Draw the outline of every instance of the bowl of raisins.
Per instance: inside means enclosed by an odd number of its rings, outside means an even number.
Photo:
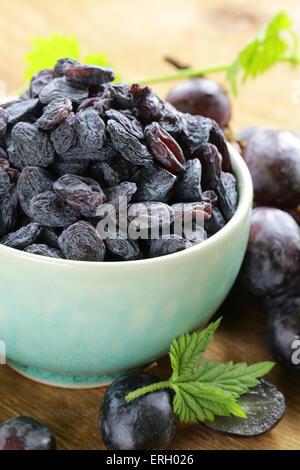
[[[237,277],[247,245],[252,197],[251,177],[244,161],[235,149],[227,143],[217,123],[209,118],[182,113],[156,95],[147,85],[115,83],[113,69],[81,64],[72,59],[60,59],[54,68],[41,70],[32,77],[29,88],[22,96],[5,102],[0,108],[0,180],[1,340],[5,342],[8,364],[24,375],[41,382],[64,387],[92,387],[107,383],[125,371],[138,369],[166,353],[172,338],[201,326],[210,319],[225,298]]]

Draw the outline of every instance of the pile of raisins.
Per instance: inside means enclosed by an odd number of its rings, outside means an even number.
[[[74,59],[60,59],[54,68],[41,70],[32,77],[29,89],[20,98],[1,106],[0,114],[0,243],[30,253],[56,258],[91,261],[134,260],[165,255],[179,251],[201,242],[218,232],[234,214],[237,204],[236,180],[231,171],[230,158],[224,136],[216,122],[208,118],[181,113],[168,103],[162,101],[148,86],[114,83],[114,74],[112,68],[78,64]],[[142,205],[149,209],[149,217],[144,217],[141,229],[146,236],[141,239],[124,234],[124,227],[117,227],[118,236],[101,237],[97,228],[100,220],[99,207],[110,204],[117,209],[120,200],[126,201],[128,212],[128,224],[133,223],[137,209]],[[183,220],[187,214],[193,218],[193,229],[178,234],[174,228],[175,220]],[[150,230],[154,225],[159,235],[152,239]],[[203,216],[203,225],[196,222],[196,214]]]

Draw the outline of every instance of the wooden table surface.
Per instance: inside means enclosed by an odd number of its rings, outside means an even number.
[[[138,79],[148,76],[170,72],[171,68],[161,58],[168,53],[191,65],[197,66],[228,61],[262,24],[277,12],[286,9],[291,15],[300,34],[300,9],[299,0],[225,0],[87,0],[4,0],[0,1],[0,80],[6,81],[7,93],[12,93],[21,87],[25,65],[22,59],[30,47],[30,38],[56,32],[62,34],[77,34],[84,52],[106,52],[125,80]],[[80,391],[56,389],[34,383],[20,376],[6,366],[0,366],[0,422],[18,415],[30,415],[46,423],[56,433],[59,449],[105,449],[97,428],[97,416],[104,389],[84,390]],[[178,425],[178,430],[171,449],[300,449],[300,377],[287,372],[277,366],[269,378],[285,393],[287,401],[287,412],[280,424],[271,432],[259,438],[242,439],[228,438],[210,432],[198,424],[188,425]],[[300,79],[300,69],[294,70],[288,65],[281,65],[255,82],[246,84],[240,91],[238,99],[233,101],[234,109],[233,128],[237,130],[245,126],[262,125],[269,127],[284,127],[300,131],[299,105],[293,102],[294,87]],[[206,357],[221,362],[231,360],[253,362],[271,359],[263,340],[264,319],[251,298],[241,296],[228,300],[221,310],[224,320]],[[169,373],[168,358],[163,358],[153,372],[165,378]],[[153,87],[163,98],[173,84],[166,83]],[[222,82],[223,75],[214,77]]]

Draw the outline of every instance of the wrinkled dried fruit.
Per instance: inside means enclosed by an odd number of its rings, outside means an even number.
[[[48,191],[37,195],[32,198],[30,203],[29,212],[33,220],[47,227],[64,227],[73,223],[79,219],[80,215],[80,211],[59,198],[53,191]]]
[[[25,252],[42,256],[45,256],[53,258],[64,258],[64,257],[61,251],[54,248],[51,248],[45,244],[33,244],[31,245],[30,245],[24,249]]]
[[[105,136],[105,125],[103,121],[94,109],[88,109],[83,111],[79,111],[76,115],[75,127],[79,145],[82,152],[90,153],[96,152],[102,148],[104,144]]]
[[[21,206],[25,213],[30,217],[30,213],[29,209],[30,203],[33,197],[43,192],[52,190],[53,182],[51,175],[44,170],[38,167],[31,167],[29,166],[24,168],[18,180],[17,187],[18,196],[20,201]]]
[[[34,74],[31,80],[30,85],[30,97],[33,98],[38,98],[41,91],[53,78],[53,70],[50,68],[46,68],[41,70]]]
[[[12,104],[6,108],[8,115],[8,124],[14,124],[21,121],[28,121],[37,110],[39,106],[39,99],[32,99],[30,100],[26,100],[17,102]]]
[[[102,67],[94,65],[69,65],[66,67],[64,67],[64,74],[72,83],[86,87],[98,86],[104,83],[112,82],[115,78],[114,72],[111,67]]]
[[[184,202],[192,202],[201,200],[202,198],[201,180],[202,176],[202,169],[200,161],[198,159],[194,159],[187,162],[186,168],[182,173],[178,175],[176,183],[174,187],[173,193],[173,197],[177,200]]]
[[[16,232],[12,232],[5,236],[1,239],[1,243],[6,246],[19,249],[21,250],[32,244],[37,240],[41,233],[42,229],[41,225],[38,223],[31,223],[22,227],[18,230]]]
[[[41,117],[36,121],[36,126],[41,129],[46,130],[52,130],[66,119],[70,114],[72,110],[72,103],[69,99],[63,98],[58,99],[54,100],[46,106]]]
[[[180,147],[170,134],[161,128],[158,123],[154,122],[145,128],[145,135],[146,141],[155,159],[160,166],[172,173],[176,174],[181,171],[185,168],[185,159],[182,151]]]
[[[65,69],[66,69],[71,66],[75,66],[80,65],[78,61],[72,58],[61,58],[63,59],[59,59],[56,64],[53,71],[53,78],[56,78],[63,77]]]
[[[76,119],[75,115],[72,111],[67,118],[55,129],[50,133],[50,138],[55,150],[59,154],[63,154],[68,151],[71,147],[74,141],[75,135],[75,125]]]
[[[65,77],[60,78],[55,78],[44,87],[41,91],[39,97],[40,101],[44,104],[48,104],[52,101],[56,99],[62,98],[66,98],[75,103],[77,103],[84,99],[88,97],[88,89],[79,87],[71,84]]]
[[[217,192],[219,206],[221,210],[222,214],[226,221],[229,221],[233,216],[237,208],[238,198],[236,186],[236,180],[233,174],[229,173],[221,172],[221,178],[219,184],[216,189],[216,194]]]
[[[170,235],[169,237],[162,238],[155,240],[151,240],[149,254],[150,257],[159,257],[182,251],[192,246],[192,243],[188,240],[181,237],[177,235]]]
[[[59,238],[59,246],[64,255],[68,259],[82,261],[103,261],[105,256],[105,244],[98,234],[95,228],[89,223],[84,221],[80,221],[70,226],[65,230],[63,231]]]
[[[115,120],[116,121],[120,124],[131,134],[138,139],[142,140],[144,137],[144,133],[142,125],[139,122],[133,115],[123,113],[114,109],[109,109],[111,110],[106,111],[105,116],[109,119]]]
[[[17,157],[26,165],[31,165],[45,167],[52,163],[54,159],[54,149],[50,141],[48,134],[38,129],[33,125],[28,123],[20,122],[13,127],[12,134],[12,140]]]
[[[140,176],[135,180],[139,183],[138,190],[134,198],[136,202],[153,201],[168,202],[169,197],[176,181],[176,176],[163,169],[158,169],[153,172],[153,174],[149,175],[146,174],[144,178],[142,174],[137,175]]]
[[[206,189],[216,189],[220,182],[222,169],[222,156],[218,150],[214,145],[210,144],[206,144],[201,147],[197,153],[197,157],[200,161],[202,166],[203,173],[202,178],[202,186]]]

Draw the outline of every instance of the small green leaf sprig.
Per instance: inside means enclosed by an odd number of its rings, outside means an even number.
[[[215,416],[228,416],[232,415],[242,418],[247,418],[245,411],[238,405],[237,401],[239,397],[249,391],[249,389],[258,385],[258,379],[268,373],[274,366],[274,362],[262,362],[249,366],[245,363],[234,364],[230,362],[223,364],[216,364],[207,360],[201,360],[221,321],[221,317],[198,334],[184,334],[172,342],[169,355],[173,372],[171,377],[166,381],[155,383],[132,392],[125,397],[128,402],[144,395],[160,389],[169,388],[175,392],[173,403],[174,413],[179,416],[180,421],[186,423],[198,420],[202,422],[208,420],[213,421]]]

